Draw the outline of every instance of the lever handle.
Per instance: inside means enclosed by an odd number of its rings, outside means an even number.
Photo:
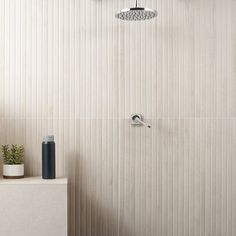
[[[139,115],[134,115],[132,118],[132,120],[138,123],[139,124],[141,124],[148,128],[151,128],[151,126],[152,125],[148,124],[142,120],[141,120]]]

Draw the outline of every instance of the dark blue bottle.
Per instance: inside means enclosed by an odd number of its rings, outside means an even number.
[[[53,135],[49,135],[44,137],[42,145],[42,178],[45,179],[54,179],[56,178],[55,167],[55,146],[54,137]]]

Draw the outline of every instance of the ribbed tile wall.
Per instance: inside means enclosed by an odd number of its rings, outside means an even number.
[[[133,1],[121,0],[0,0],[0,143],[24,143],[26,150],[25,166],[27,175],[41,175],[41,143],[43,135],[50,133],[55,135],[57,148],[57,176],[68,175],[70,182],[70,236],[232,236],[236,234],[236,131],[236,0],[143,0],[142,5],[159,10],[159,18],[145,22],[122,22],[114,18],[115,12],[124,7],[131,6]],[[142,113],[152,125],[151,129],[130,126],[129,116],[135,112]]]

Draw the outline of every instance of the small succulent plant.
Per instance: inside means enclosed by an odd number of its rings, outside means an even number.
[[[22,145],[16,145],[12,144],[10,148],[9,145],[2,145],[1,150],[3,159],[3,163],[6,165],[18,165],[23,164],[24,152],[24,146]]]

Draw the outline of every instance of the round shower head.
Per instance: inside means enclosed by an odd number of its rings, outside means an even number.
[[[136,1],[136,6],[132,8],[129,8],[123,9],[119,12],[116,14],[116,18],[123,20],[130,21],[134,21],[145,20],[153,18],[157,16],[157,12],[158,11],[147,8],[137,6],[137,0]]]

